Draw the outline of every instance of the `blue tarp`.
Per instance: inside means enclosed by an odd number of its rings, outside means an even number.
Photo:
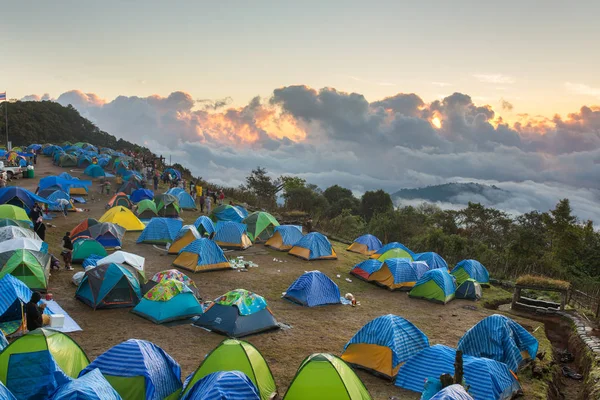
[[[309,249],[310,253],[309,259],[313,259],[330,256],[333,254],[333,250],[331,244],[326,236],[320,233],[316,232],[312,232],[302,237],[294,246],[302,248]]]
[[[340,292],[337,284],[324,274],[319,271],[311,271],[302,275],[289,286],[284,297],[302,305],[310,307],[331,304],[340,304]]]
[[[434,252],[426,252],[422,253],[416,253],[413,257],[414,261],[422,261],[427,263],[429,269],[448,269],[448,265],[446,261],[440,256]]]
[[[363,245],[367,246],[368,250],[371,251],[377,251],[383,246],[381,241],[376,237],[370,234],[366,234],[361,236],[354,240],[355,243],[363,244]]]
[[[181,220],[170,218],[160,218],[156,217],[151,219],[138,238],[137,243],[152,242],[171,242],[175,239],[183,224]]]
[[[40,179],[38,186],[40,190],[56,186],[56,187],[65,192],[68,192],[71,187],[79,188],[83,187],[88,188],[92,185],[92,181],[86,181],[74,179],[67,173],[63,173],[64,176],[50,176]]]
[[[243,372],[237,371],[218,371],[210,374],[197,381],[192,388],[187,391],[181,398],[181,400],[259,400],[260,397],[256,388],[252,381]]]
[[[93,369],[84,375],[79,377],[60,387],[52,396],[51,400],[121,400],[121,397],[104,377],[99,369]]]
[[[33,193],[28,190],[18,187],[10,186],[12,187],[8,187],[0,189],[0,204],[11,204],[19,207],[23,204],[25,205],[25,209],[28,213],[32,209],[35,203],[54,204],[53,202],[47,199],[41,197]]]

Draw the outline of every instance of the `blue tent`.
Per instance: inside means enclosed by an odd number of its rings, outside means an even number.
[[[422,277],[418,280],[409,294],[409,297],[426,299],[431,301],[445,304],[453,299],[454,299],[456,287],[454,278],[445,270],[441,269],[434,269],[424,273]]]
[[[320,233],[316,232],[311,232],[300,239],[293,247],[290,251],[289,254],[308,260],[327,259],[337,259],[337,256],[332,246],[327,237]]]
[[[14,322],[22,322],[24,309],[24,305],[29,302],[32,294],[32,291],[20,280],[7,273],[0,281],[0,325],[7,334],[11,334],[14,333],[14,329],[18,329],[18,325]],[[13,326],[17,325],[17,328],[8,328],[8,326]],[[5,323],[7,326],[3,327]]]
[[[95,164],[92,164],[85,168],[84,173],[86,175],[93,177],[102,177],[106,176],[106,174],[104,170],[100,166]]]
[[[390,250],[397,248],[399,248],[405,251],[410,254],[413,258],[414,260],[414,252],[402,244],[398,242],[392,242],[385,245],[378,250],[373,254],[373,258],[377,258],[374,256],[378,256],[381,255]]]
[[[178,179],[182,179],[181,172],[176,169],[172,168],[166,168],[163,172],[162,177],[164,178],[168,172],[169,173],[173,176]]]
[[[472,300],[476,301],[482,299],[483,292],[480,284],[473,279],[469,279],[460,284],[456,289],[455,294],[455,298],[460,299]]]
[[[110,384],[104,377],[99,369],[94,369],[76,379],[72,380],[59,388],[50,399],[53,400],[122,400],[121,396],[114,390]]]
[[[373,235],[369,234],[365,234],[355,239],[353,243],[349,246],[347,250],[351,251],[365,254],[370,255],[379,250],[383,246],[381,241]]]
[[[142,200],[147,199],[151,200],[155,197],[153,191],[146,189],[137,189],[132,192],[130,196],[130,200],[134,203],[138,203]]]
[[[209,235],[215,232],[215,228],[214,224],[212,220],[206,216],[199,216],[194,223],[194,225],[198,231],[201,235],[207,234]]]
[[[392,290],[410,290],[428,270],[428,266],[423,262],[416,262],[403,258],[388,258],[383,264],[379,273],[370,277],[373,281]]]
[[[183,225],[181,220],[170,218],[160,218],[152,218],[138,238],[137,243],[151,243],[164,244],[173,242]]]
[[[61,190],[56,190],[45,198],[55,204],[48,206],[50,211],[63,211],[63,207],[60,203],[60,200],[64,200],[69,201],[69,206],[68,204],[67,209],[74,209],[72,204],[70,195]]]
[[[2,382],[0,382],[0,399],[7,400],[17,400],[15,396],[6,388]]]
[[[251,246],[252,243],[247,235],[246,230],[247,229],[245,224],[229,221],[227,222],[219,221],[216,226],[216,232],[213,239],[219,246],[224,247],[238,249],[245,249]]]
[[[31,144],[26,148],[28,152],[37,151],[41,149],[42,147],[42,145],[38,144]]]
[[[451,273],[457,280],[459,284],[470,278],[475,280],[482,285],[485,286],[489,285],[489,274],[486,268],[479,262],[476,260],[469,259],[460,261],[452,270]]]
[[[493,400],[510,398],[511,394],[520,389],[520,385],[506,364],[485,358],[481,358],[464,355],[463,360],[464,379],[474,397],[480,400]],[[427,348],[412,357],[400,368],[395,382],[396,386],[419,393],[423,391],[425,380],[429,377],[438,377],[445,373],[454,374],[454,366],[456,350],[446,346],[438,344]]]
[[[375,272],[380,270],[384,263],[376,259],[369,259],[359,263],[354,266],[350,272],[353,275],[364,280],[370,280],[370,276]]]
[[[193,387],[182,396],[180,400],[261,400],[254,383],[249,379],[247,375],[240,371],[219,371],[207,375],[195,383]]]
[[[53,205],[54,203],[49,200],[39,196],[25,189],[18,187],[13,186],[0,189],[0,204],[8,204],[23,208],[29,213],[33,207],[36,202],[40,203]]]
[[[227,205],[221,205],[212,210],[211,217],[214,221],[221,221],[228,222],[228,221],[240,223],[248,216],[247,211],[241,207],[237,206]]]
[[[440,256],[434,252],[425,252],[423,253],[416,253],[413,257],[414,261],[421,261],[426,262],[430,270],[433,269],[448,269],[448,265],[446,261]]]
[[[67,180],[77,180],[77,178],[75,178],[67,172],[63,172],[59,174],[58,177],[59,178]]]
[[[95,310],[101,308],[111,308],[132,307],[136,305],[142,296],[139,281],[131,272],[122,265],[112,263],[98,266],[85,272],[85,274],[76,291],[75,297]]]
[[[469,395],[463,386],[459,384],[454,384],[444,388],[438,392],[432,397],[428,400],[474,400],[470,393]]]
[[[197,209],[196,204],[194,200],[190,194],[184,191],[183,191],[176,195],[176,196],[178,200],[179,204],[180,207],[185,210],[195,210]]]
[[[170,321],[186,319],[202,314],[203,310],[193,291],[184,283],[172,279],[168,279],[160,282],[146,293],[138,305],[133,308],[132,312],[157,324],[165,323]]]
[[[180,379],[181,372],[179,364],[165,351],[151,342],[135,339],[130,339],[111,348],[99,356],[81,372],[81,376],[96,368],[100,370],[106,379],[124,399],[143,398],[147,400],[163,400],[183,389]],[[135,379],[140,377],[144,379]]]
[[[265,242],[265,246],[267,246],[277,250],[284,251],[290,250],[303,236],[302,230],[302,226],[290,225],[279,225],[281,226],[276,226],[273,235]]]
[[[324,274],[319,271],[310,271],[302,275],[289,286],[284,297],[285,298],[301,305],[311,307],[315,306],[340,303],[340,292],[337,284]]]
[[[90,156],[86,155],[80,155],[79,157],[77,166],[80,168],[83,167],[87,167],[93,164],[92,158]]]
[[[180,251],[178,256],[173,262],[174,266],[196,272],[202,272],[220,269],[230,269],[231,267],[221,248],[214,242],[206,238],[202,238],[193,241],[186,246]]]
[[[185,193],[185,190],[181,188],[177,187],[173,187],[175,188],[171,188],[165,193],[173,195],[177,197],[180,193]]]
[[[477,357],[483,357],[495,360],[506,364],[510,369],[516,373],[524,358],[523,353],[530,359],[535,359],[538,348],[538,340],[520,325],[511,319],[502,315],[494,314],[483,319],[465,333],[458,343],[457,349],[462,350],[464,354]]]

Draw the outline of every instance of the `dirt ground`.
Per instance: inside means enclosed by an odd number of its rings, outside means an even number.
[[[327,352],[340,355],[344,345],[360,327],[375,317],[390,313],[401,316],[411,321],[428,335],[431,344],[440,343],[455,347],[459,339],[469,328],[492,312],[464,300],[455,300],[445,306],[409,298],[406,292],[391,292],[356,279],[348,274],[351,268],[365,257],[344,251],[345,245],[334,243],[339,260],[331,261],[309,262],[257,245],[243,252],[226,253],[228,257],[242,255],[260,266],[247,272],[221,271],[195,274],[186,272],[196,283],[204,299],[213,299],[232,289],[245,288],[264,296],[278,321],[293,328],[252,336],[246,339],[260,350],[269,364],[277,383],[279,392],[282,396],[303,359],[314,352]],[[201,361],[224,337],[186,324],[171,326],[157,325],[130,313],[130,309],[102,310],[94,311],[74,298],[75,288],[71,282],[72,272],[62,270],[51,274],[49,289],[55,299],[84,330],[71,334],[92,360],[110,347],[130,338],[144,339],[159,345],[181,364],[183,378],[195,370]],[[339,305],[313,308],[300,307],[282,299],[281,294],[300,274],[311,270],[319,270],[331,277],[339,286],[342,294],[352,292],[360,303],[357,307]],[[82,206],[90,210],[80,213],[69,213],[68,218],[58,214],[50,223],[54,226],[48,228],[46,240],[54,254],[60,254],[60,238],[86,217],[99,218],[103,213],[108,196],[99,194],[96,180],[88,198],[88,204]],[[126,233],[123,250],[146,257],[147,277],[161,270],[169,269],[175,257],[167,255],[150,245],[136,244],[138,233]],[[392,383],[358,370],[358,375],[363,381],[374,399],[387,399],[391,396],[401,399],[418,399],[421,395],[395,387]],[[35,179],[21,179],[15,184],[35,191],[39,178],[66,171],[52,165],[49,158],[39,156]],[[183,212],[184,223],[193,223],[200,212]],[[79,177],[83,171],[74,169],[68,172]],[[534,327],[541,324],[529,320],[528,325]],[[83,270],[80,265],[75,265],[75,272]],[[275,263],[274,258],[285,261]]]

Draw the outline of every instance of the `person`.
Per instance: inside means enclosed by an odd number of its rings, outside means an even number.
[[[209,214],[211,213],[211,197],[209,196],[208,195],[205,199],[206,213]]]
[[[212,194],[213,203],[216,205],[217,203],[217,192],[215,191],[213,191]]]
[[[44,326],[45,319],[43,316],[43,312],[46,307],[46,304],[38,305],[41,299],[41,294],[36,291],[31,294],[30,300],[25,307],[27,330],[30,331],[40,328]],[[46,316],[47,320],[46,325],[49,321],[49,316]]]
[[[34,152],[33,159],[33,164],[36,165],[37,163],[37,152]]]
[[[43,242],[45,239],[46,226],[44,222],[42,217],[42,221],[36,224],[34,224],[34,230],[35,232]]]
[[[106,180],[104,184],[104,186],[106,190],[106,194],[109,195],[110,195],[111,185],[110,181]]]
[[[191,195],[193,196],[195,191],[195,183],[193,179],[191,179],[189,183],[189,190]]]
[[[154,191],[157,191],[158,190],[158,186],[159,180],[158,175],[154,175],[153,179],[153,183]]]
[[[201,213],[203,213],[205,202],[205,197],[204,195],[200,195],[199,199],[200,209]]]
[[[221,190],[219,194],[219,205],[222,205],[224,201],[225,196],[223,190]]]
[[[72,242],[70,238],[70,232],[66,232],[65,235],[62,240],[62,247],[63,249],[61,255],[63,256],[63,260],[65,263],[65,269],[68,270],[73,270],[73,267],[71,266],[73,246]]]
[[[3,172],[1,173],[0,174],[0,188],[5,188],[6,186],[6,182],[5,173]]]
[[[122,185],[123,181],[123,179],[121,175],[117,175],[115,180],[115,184],[120,187]]]

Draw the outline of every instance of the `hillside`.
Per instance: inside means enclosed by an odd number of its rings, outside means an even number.
[[[494,205],[507,200],[514,195],[510,192],[499,188],[493,185],[486,185],[475,183],[449,183],[447,184],[437,185],[420,188],[406,189],[402,189],[392,194],[393,200],[422,200],[430,202],[439,202],[461,204],[466,204],[470,201],[475,201],[487,205]]]

